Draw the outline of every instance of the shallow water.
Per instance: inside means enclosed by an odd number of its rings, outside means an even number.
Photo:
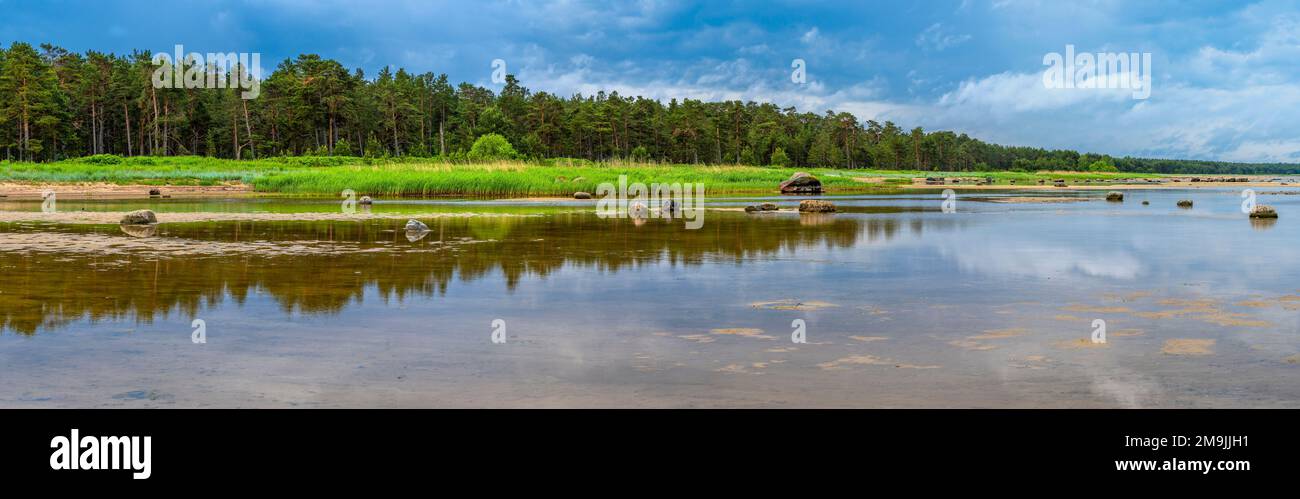
[[[115,225],[0,222],[0,407],[582,406],[727,407],[1300,407],[1300,261],[1293,254],[1300,237],[1300,196],[1260,195],[1283,217],[1272,223],[1253,222],[1240,212],[1238,191],[1129,190],[1124,204],[1101,201],[1104,192],[984,192],[960,196],[956,213],[943,213],[938,192],[831,198],[842,210],[834,215],[746,214],[734,209],[762,199],[794,207],[794,198],[719,199],[699,230],[685,230],[682,221],[600,219],[585,202],[380,201],[373,213],[466,215],[421,217],[432,231],[412,242],[397,219],[164,223],[147,237],[132,237]],[[60,211],[121,211],[149,207],[160,214],[187,212],[337,213],[338,200],[245,199],[59,202]],[[2,211],[40,211],[40,202],[4,202]],[[205,321],[207,344],[192,344],[193,319]],[[803,320],[807,343],[791,343],[794,320]],[[1091,342],[1096,318],[1105,321],[1106,343]],[[492,343],[496,319],[505,322],[505,344]],[[1044,202],[992,202],[1039,195]],[[1175,208],[1177,199],[1194,199],[1193,210]]]

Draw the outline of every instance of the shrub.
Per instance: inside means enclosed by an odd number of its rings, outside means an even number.
[[[508,140],[496,133],[489,133],[479,137],[473,144],[469,153],[469,159],[477,161],[508,159],[513,159],[518,156],[515,150]]]
[[[98,154],[85,157],[80,159],[80,162],[88,164],[103,165],[111,165],[120,164],[123,162],[123,158],[114,154]]]
[[[785,152],[783,148],[777,147],[771,156],[770,163],[772,166],[783,167],[788,167],[790,164],[790,159]]]

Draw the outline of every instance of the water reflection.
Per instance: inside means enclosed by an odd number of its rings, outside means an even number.
[[[599,219],[587,213],[534,217],[448,217],[428,221],[431,230],[413,234],[404,230],[401,220],[373,220],[361,222],[239,222],[116,227],[90,226],[0,226],[0,237],[8,237],[0,261],[6,279],[0,280],[0,330],[28,334],[59,328],[77,320],[130,320],[148,324],[156,317],[193,316],[201,306],[214,306],[228,299],[239,305],[264,294],[286,313],[333,314],[364,298],[369,287],[383,300],[445,295],[453,280],[499,279],[512,291],[524,277],[543,278],[566,266],[609,272],[648,264],[698,265],[711,260],[745,261],[813,247],[841,248],[894,238],[905,225],[919,232],[922,221],[833,215],[775,216],[756,223],[745,216],[713,215],[703,230],[685,230],[680,224]],[[168,249],[177,240],[205,247],[178,257]],[[929,220],[926,225],[953,227],[953,220]],[[279,243],[274,252],[266,250],[271,243]]]
[[[157,224],[121,224],[119,227],[123,233],[133,237],[145,238],[155,236],[157,232]]]
[[[1275,218],[1249,218],[1252,228],[1259,230],[1267,230],[1272,228],[1276,225],[1278,220]]]

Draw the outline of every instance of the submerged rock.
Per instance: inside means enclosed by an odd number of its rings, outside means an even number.
[[[1149,205],[1150,203],[1149,201],[1145,200],[1143,202],[1142,200],[1142,205]]]
[[[1264,205],[1257,205],[1249,214],[1250,218],[1265,219],[1275,219],[1279,217],[1275,209],[1270,206]]]
[[[765,212],[778,211],[779,207],[773,203],[764,203],[756,205],[749,205],[745,207],[745,212]]]
[[[822,184],[817,178],[804,172],[796,172],[787,180],[780,184],[780,192],[783,194],[818,194],[822,192]]]
[[[1180,200],[1177,202],[1177,206],[1181,208],[1189,208],[1193,207],[1193,201],[1191,200]]]
[[[1107,201],[1122,202],[1124,198],[1124,194],[1119,191],[1111,191],[1107,193],[1106,198]]]
[[[156,224],[157,220],[155,213],[150,210],[138,210],[125,214],[119,223],[126,225],[133,225]]]
[[[573,196],[574,199],[592,199],[592,195],[589,193],[580,191],[574,193]]]
[[[800,202],[799,212],[814,213],[831,213],[836,211],[836,208],[834,204],[828,201],[820,200],[807,200]]]
[[[430,231],[429,227],[425,224],[417,220],[409,219],[405,226],[405,230],[409,232],[416,231]]]

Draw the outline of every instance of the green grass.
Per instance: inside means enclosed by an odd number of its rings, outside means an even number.
[[[579,190],[594,193],[599,183],[617,183],[619,175],[628,175],[629,182],[656,183],[703,183],[710,194],[770,193],[795,171],[806,171],[818,177],[829,192],[866,192],[896,189],[917,177],[993,178],[994,184],[1033,183],[1040,179],[1064,178],[1071,182],[1088,179],[1154,177],[1158,175],[1132,173],[1038,172],[960,172],[812,169],[796,169],[729,165],[721,166],[640,164],[619,162],[601,163],[581,160],[553,159],[533,163],[509,162],[466,164],[407,158],[401,160],[327,157],[295,157],[240,161],[199,157],[136,157],[96,156],[52,163],[22,163],[0,162],[0,181],[35,183],[98,182],[135,185],[215,185],[233,183],[251,184],[258,192],[304,195],[334,195],[349,188],[364,196],[568,196]],[[883,177],[883,182],[858,182],[854,177]]]

